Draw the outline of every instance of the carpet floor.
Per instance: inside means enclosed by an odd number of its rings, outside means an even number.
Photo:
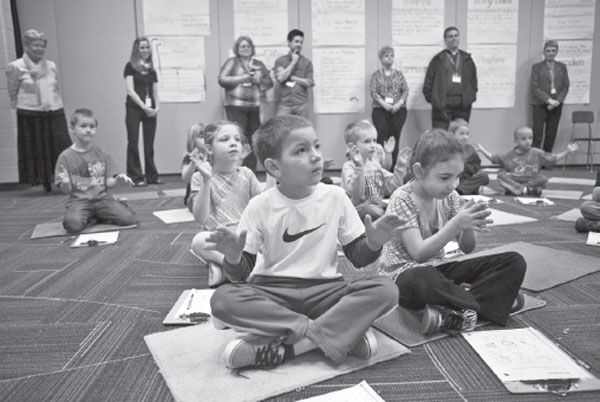
[[[184,185],[174,177],[166,177],[164,186],[142,189],[147,192],[155,190],[158,196],[153,198],[135,197],[143,190],[118,187],[113,193],[132,194],[129,204],[137,212],[139,228],[120,231],[117,245],[70,249],[71,236],[29,240],[35,224],[61,220],[66,196],[55,194],[46,195],[40,187],[0,188],[0,401],[14,402],[175,401],[142,338],[146,335],[172,329],[161,322],[184,289],[207,287],[207,270],[189,252],[189,245],[198,228],[194,222],[167,225],[151,214],[156,211],[183,207],[182,196],[171,196],[163,191],[181,189]],[[410,354],[269,399],[273,401],[293,401],[345,388],[365,380],[387,401],[549,401],[560,397],[546,394],[511,395],[502,385],[462,337],[449,337],[410,349]],[[509,321],[509,328],[534,327],[588,364],[593,375],[600,377],[600,273],[594,273],[544,291],[530,294],[548,301],[546,307],[518,315]],[[506,196],[499,196],[505,203],[493,205],[496,209],[537,219],[533,223],[499,226],[479,237],[478,250],[520,241],[600,258],[600,248],[585,245],[586,235],[575,232],[573,223],[551,218],[582,204],[580,200],[554,199],[554,206],[525,206]],[[546,171],[549,177],[593,178],[592,174],[582,168]],[[341,257],[340,270],[349,277],[374,274],[373,266],[357,272]],[[599,401],[600,392],[572,393],[561,401]],[[589,186],[549,183],[548,189],[592,192]],[[500,329],[493,325],[484,329]]]

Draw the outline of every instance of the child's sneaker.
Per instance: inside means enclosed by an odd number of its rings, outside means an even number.
[[[259,367],[274,367],[282,364],[284,360],[285,348],[280,339],[268,337],[252,337],[236,339],[228,343],[223,354],[223,359],[226,367],[230,369],[235,369],[252,366]]]
[[[421,324],[421,330],[422,334],[429,334],[445,330],[464,331],[470,331],[475,327],[477,320],[477,314],[474,310],[468,309],[461,311],[459,311],[440,306],[427,305],[425,309],[423,318]]]
[[[119,202],[120,203],[126,207],[128,207],[128,201],[127,197],[119,197],[118,199],[117,197],[117,202]]]
[[[588,220],[590,219],[582,218],[578,218],[575,223],[575,228],[577,232],[589,232],[591,231],[596,232],[600,232],[600,221]]]
[[[359,341],[348,354],[362,359],[367,359],[377,354],[378,350],[378,345],[377,340],[373,331],[369,328]]]
[[[540,196],[542,193],[542,188],[540,187],[526,187],[526,192],[525,194],[532,196]]]
[[[226,282],[226,278],[221,267],[217,264],[213,262],[208,262],[208,286],[211,288],[217,287],[225,282]]]

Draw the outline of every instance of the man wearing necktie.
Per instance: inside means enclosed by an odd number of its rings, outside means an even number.
[[[459,49],[460,33],[456,27],[447,27],[444,32],[444,41],[447,48],[433,57],[428,66],[423,87],[423,93],[426,99],[432,106],[432,127],[447,129],[452,120],[459,118],[469,121],[472,103],[475,102],[478,85],[476,67],[470,54]]]
[[[532,146],[551,153],[555,140],[562,111],[562,106],[569,89],[569,80],[566,64],[554,60],[558,52],[558,43],[553,40],[547,40],[544,45],[544,61],[534,64],[532,68],[530,83],[531,89],[531,102],[533,110],[533,139]]]

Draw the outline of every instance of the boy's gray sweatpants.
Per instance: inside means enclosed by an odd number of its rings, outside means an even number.
[[[249,283],[223,285],[216,290],[211,300],[212,315],[234,329],[257,335],[280,337],[285,344],[292,344],[306,336],[311,340],[335,363],[341,363],[375,320],[393,308],[398,303],[398,289],[390,278],[382,276],[348,280],[342,278],[332,279],[307,279],[284,277],[253,276]]]

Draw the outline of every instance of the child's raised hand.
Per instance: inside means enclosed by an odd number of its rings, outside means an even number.
[[[242,147],[241,156],[239,157],[243,160],[253,152],[253,151],[250,145],[248,144],[244,144]]]
[[[206,151],[203,147],[202,149],[195,148],[189,155],[191,163],[193,163],[196,169],[202,176],[204,180],[210,180],[212,177],[212,167],[206,159]]]
[[[352,161],[355,167],[363,167],[364,163],[358,147],[356,144],[352,144],[349,151],[350,160]]]
[[[398,166],[404,166],[408,165],[409,162],[412,154],[412,148],[410,147],[404,147],[406,148],[401,149],[398,153],[396,164]]]
[[[572,153],[576,152],[579,148],[579,145],[576,143],[569,143],[567,147],[567,149],[568,153]]]
[[[455,221],[461,231],[464,230],[472,230],[490,232],[486,225],[493,223],[493,219],[486,219],[492,213],[489,209],[487,203],[483,201],[474,202],[473,200],[468,200],[461,208],[455,216],[451,220]]]
[[[219,226],[213,231],[209,235],[206,240],[208,244],[205,250],[214,250],[218,251],[224,255],[227,262],[231,264],[235,264],[239,263],[246,243],[247,232],[242,230],[239,234],[223,226]]]
[[[62,183],[69,183],[70,179],[70,176],[64,165],[60,164],[58,168],[58,176]]]
[[[201,175],[203,179],[203,180],[207,181],[213,178],[213,170],[211,165],[206,161],[202,161],[198,164],[196,164],[196,168],[197,170]]]
[[[369,214],[365,216],[365,232],[368,246],[374,251],[381,249],[381,247],[397,233],[410,228],[409,223],[395,214],[385,214],[374,222]]]
[[[393,152],[396,144],[396,141],[394,137],[390,137],[383,143],[384,152],[390,154]]]
[[[325,171],[329,169],[330,168],[335,165],[335,163],[334,159],[330,158],[329,159],[325,159],[323,162],[323,171]]]

